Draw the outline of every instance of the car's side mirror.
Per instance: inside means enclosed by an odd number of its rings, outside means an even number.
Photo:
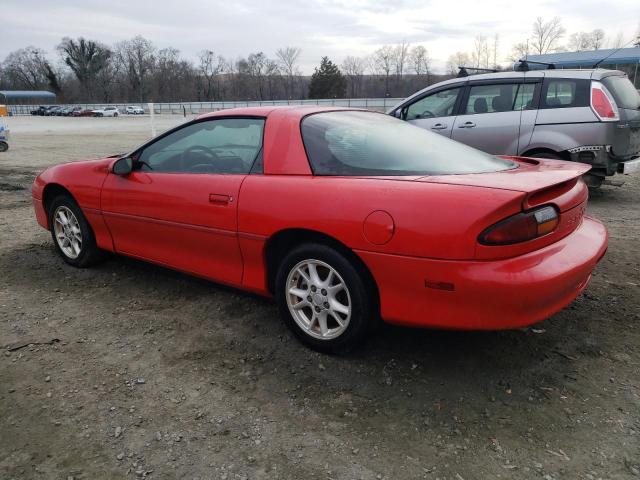
[[[112,170],[113,174],[125,176],[131,173],[133,169],[133,161],[131,157],[125,157],[117,160],[113,166]]]
[[[398,109],[393,112],[393,116],[397,118],[402,119],[402,109]]]

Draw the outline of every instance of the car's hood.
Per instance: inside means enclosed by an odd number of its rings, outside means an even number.
[[[530,193],[577,178],[587,172],[592,166],[580,163],[546,159],[502,156],[502,158],[514,161],[518,164],[517,168],[498,172],[471,174],[430,176],[419,177],[417,181],[433,183],[464,185],[525,192]]]

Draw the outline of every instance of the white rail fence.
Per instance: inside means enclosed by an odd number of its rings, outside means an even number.
[[[305,100],[241,101],[215,102],[187,102],[153,103],[154,114],[186,114],[191,115],[232,108],[245,107],[269,106],[304,105],[316,105],[361,108],[384,111],[399,103],[402,98],[362,98],[358,99],[329,99]],[[92,104],[80,104],[56,104],[61,106],[80,107],[91,109],[96,109],[108,106],[114,106],[119,108],[121,113],[124,113],[127,106],[141,106],[148,115],[150,104],[130,103],[118,103],[106,104],[102,103]],[[9,110],[12,115],[30,115],[31,111],[36,109],[39,105],[8,105]]]

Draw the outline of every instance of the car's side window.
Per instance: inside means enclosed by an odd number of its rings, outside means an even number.
[[[407,107],[405,116],[405,120],[411,120],[427,118],[443,117],[452,115],[455,107],[456,101],[460,91],[460,87],[457,87],[440,91],[426,96]]]
[[[536,84],[532,83],[528,83],[524,84],[520,84],[518,90],[514,105],[514,110],[525,110],[530,109],[534,107],[534,96],[535,92]]]
[[[589,106],[589,82],[582,79],[546,79],[543,85],[542,91],[540,108],[557,108],[580,107]]]
[[[206,120],[190,124],[167,135],[143,149],[137,157],[137,165],[140,170],[165,173],[195,173],[244,174],[249,173],[262,147],[264,124],[266,120],[259,118],[227,118]]]
[[[513,111],[519,84],[516,83],[510,84],[506,84],[483,85],[470,86],[469,96],[465,107],[464,112],[466,115]]]

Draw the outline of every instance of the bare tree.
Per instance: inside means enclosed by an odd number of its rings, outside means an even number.
[[[483,35],[477,35],[474,40],[474,49],[472,53],[472,60],[475,67],[482,68],[489,68],[489,48],[487,38]]]
[[[34,90],[45,88],[48,84],[48,71],[47,67],[48,63],[45,57],[44,51],[32,46],[9,53],[3,64],[4,75],[8,78],[9,82],[19,88]]]
[[[399,81],[402,79],[408,58],[410,44],[404,41],[393,48],[394,57],[393,61],[395,68],[396,76]]]
[[[350,91],[350,97],[355,97],[359,96],[363,76],[366,68],[367,62],[365,58],[351,56],[347,56],[344,60],[341,66],[341,69],[349,81]]]
[[[216,79],[224,71],[226,63],[225,59],[211,50],[202,50],[198,56],[199,60],[198,69],[203,81],[203,98],[208,101],[215,100],[217,91]]]
[[[447,71],[452,75],[456,75],[458,72],[458,67],[467,66],[472,62],[467,52],[457,52],[449,56],[447,63]]]
[[[151,73],[155,66],[155,56],[156,50],[153,44],[148,40],[143,37],[138,35],[132,39],[120,42],[116,46],[116,57],[126,75],[128,85],[130,89],[130,97],[141,102],[148,98],[149,92],[148,80]]]
[[[493,39],[491,52],[492,60],[492,68],[497,69],[499,68],[498,62],[499,44],[499,34],[495,32]]]
[[[384,45],[374,52],[371,58],[371,63],[372,69],[377,75],[384,76],[385,82],[385,96],[390,96],[389,85],[389,77],[395,66],[394,63],[396,56],[394,47],[389,45]]]
[[[508,59],[515,62],[516,61],[527,58],[530,53],[530,45],[529,40],[525,42],[521,42],[516,44],[512,46],[512,50],[510,55],[509,55]]]
[[[279,48],[276,52],[276,56],[280,67],[287,77],[287,97],[291,100],[294,90],[294,82],[295,76],[299,75],[298,66],[298,60],[302,50],[297,47],[287,46],[283,48]]]
[[[427,50],[423,45],[418,45],[411,49],[409,56],[410,65],[417,76],[427,75],[427,84],[429,81],[428,75],[429,77],[431,59],[430,58]]]
[[[532,49],[535,54],[545,54],[553,51],[564,34],[565,30],[561,23],[561,19],[559,17],[555,17],[549,21],[545,22],[542,17],[537,17],[537,18],[533,25]]]
[[[92,88],[96,78],[100,71],[106,67],[112,54],[109,48],[99,42],[91,40],[87,40],[81,37],[75,40],[65,36],[57,48],[64,62],[72,71],[79,82],[85,98],[90,98],[92,95]]]
[[[601,29],[596,29],[591,32],[592,47],[595,51],[603,48],[606,40],[606,36],[605,32]]]

